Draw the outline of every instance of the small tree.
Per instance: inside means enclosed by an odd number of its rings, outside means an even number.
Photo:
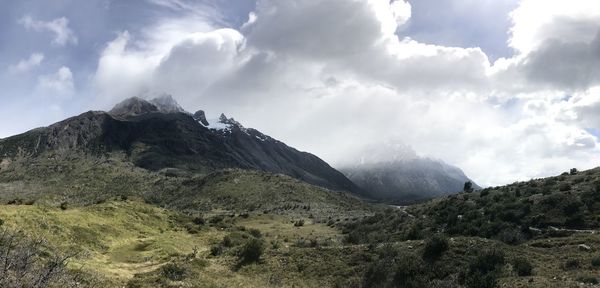
[[[466,286],[470,288],[490,288],[497,287],[497,280],[500,268],[505,264],[505,256],[503,252],[499,250],[487,250],[481,252],[469,265],[466,277]]]
[[[433,262],[440,258],[444,252],[448,250],[449,244],[447,238],[441,235],[435,235],[426,241],[425,246],[423,253],[423,259],[430,262]]]
[[[471,181],[468,181],[464,183],[463,191],[469,193],[473,192],[474,191],[473,184]]]
[[[533,266],[532,265],[527,259],[523,258],[517,258],[512,261],[513,270],[520,276],[528,276],[532,275],[533,270]]]
[[[240,258],[241,264],[248,264],[258,262],[264,251],[264,245],[263,240],[255,238],[250,238],[242,248],[241,252],[239,256]]]

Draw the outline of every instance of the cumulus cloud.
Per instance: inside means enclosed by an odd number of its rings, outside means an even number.
[[[23,73],[28,71],[37,66],[39,66],[44,59],[44,54],[42,53],[32,53],[29,58],[20,60],[17,64],[9,66],[9,71],[12,73]]]
[[[69,96],[74,94],[75,88],[73,80],[73,75],[71,71],[68,67],[63,66],[58,69],[58,71],[52,74],[40,76],[38,79],[38,85],[37,87],[40,93],[45,94],[52,96]]]
[[[248,20],[239,30],[220,28],[192,17],[162,20],[136,38],[125,32],[109,43],[101,54],[94,80],[97,91],[105,106],[122,98],[150,91],[171,92],[188,110],[205,109],[209,116],[224,112],[251,127],[255,127],[298,148],[315,153],[335,165],[353,158],[362,147],[389,141],[403,142],[413,147],[418,153],[439,158],[459,166],[481,185],[493,185],[558,173],[570,167],[589,168],[600,160],[598,140],[587,128],[600,129],[598,114],[600,103],[597,93],[599,45],[596,21],[600,11],[594,10],[593,0],[575,2],[523,0],[511,15],[513,23],[509,42],[516,55],[491,63],[482,49],[438,46],[400,36],[404,25],[410,24],[411,4],[402,0],[259,0]]]
[[[511,85],[516,88],[530,91],[544,89],[554,89],[570,91],[583,91],[600,83],[600,23],[600,6],[597,2],[579,0],[566,2],[562,1],[537,1],[530,0],[524,1],[510,14],[514,24],[510,31],[511,35],[508,43],[517,51],[517,56],[509,59],[500,59],[495,66],[500,85],[504,86]]]
[[[48,22],[36,20],[29,16],[25,16],[19,20],[19,23],[23,25],[27,30],[32,30],[38,32],[50,32],[54,34],[54,37],[51,44],[58,46],[64,46],[68,44],[76,45],[78,41],[77,37],[72,30],[68,26],[70,20],[64,17],[58,18]]]

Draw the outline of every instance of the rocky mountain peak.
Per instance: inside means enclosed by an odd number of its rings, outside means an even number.
[[[137,116],[149,113],[157,112],[164,113],[188,113],[176,101],[171,95],[164,94],[150,100],[146,100],[139,97],[128,98],[114,106],[108,113],[114,116],[123,118]]]
[[[157,106],[141,98],[137,97],[133,97],[125,100],[115,105],[109,112],[109,114],[119,117],[129,117],[136,116],[159,111]]]
[[[227,124],[228,120],[229,120],[224,113],[222,113],[219,118],[219,122],[225,124]]]
[[[193,114],[193,118],[197,121],[204,125],[204,126],[208,126],[209,124],[209,123],[206,118],[205,112],[203,110],[199,110]]]
[[[176,101],[171,95],[167,94],[163,94],[159,96],[149,101],[149,102],[153,104],[158,108],[159,112],[166,113],[187,113]]]

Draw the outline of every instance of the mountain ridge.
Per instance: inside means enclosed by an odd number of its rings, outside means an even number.
[[[59,155],[76,151],[100,155],[112,151],[124,151],[135,165],[153,171],[171,168],[207,173],[223,168],[238,168],[285,174],[312,184],[335,190],[341,190],[361,194],[361,189],[356,186],[341,173],[313,154],[299,151],[252,128],[246,128],[232,118],[222,115],[218,121],[209,123],[201,110],[193,114],[186,112],[169,95],[148,101],[137,97],[124,100],[108,112],[98,111],[89,111],[42,128],[38,128],[27,132],[0,140],[0,155],[3,159],[21,156],[35,157],[49,151]]]

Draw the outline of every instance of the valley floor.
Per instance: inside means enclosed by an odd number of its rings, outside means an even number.
[[[424,240],[415,240],[381,243],[375,246],[363,244],[348,245],[341,229],[331,223],[314,223],[311,219],[272,214],[239,214],[216,211],[203,215],[184,215],[147,204],[138,199],[108,201],[104,203],[82,207],[51,207],[40,205],[0,205],[0,217],[4,222],[2,229],[21,230],[30,238],[46,238],[49,247],[60,253],[77,252],[67,267],[71,270],[80,270],[96,283],[96,287],[359,287],[384,287],[366,284],[364,276],[382,252],[406,253],[406,261],[412,261],[411,255],[419,255],[424,246]],[[600,256],[600,234],[575,233],[568,236],[530,240],[520,245],[510,246],[498,241],[474,237],[455,237],[449,239],[449,249],[432,267],[452,265],[457,269],[469,262],[472,252],[494,247],[505,251],[507,260],[523,256],[534,266],[532,276],[519,277],[510,264],[503,267],[503,274],[498,280],[499,287],[598,287],[591,279],[599,277],[600,269],[592,261]],[[243,263],[239,256],[248,241],[259,238],[265,250],[255,263]]]

